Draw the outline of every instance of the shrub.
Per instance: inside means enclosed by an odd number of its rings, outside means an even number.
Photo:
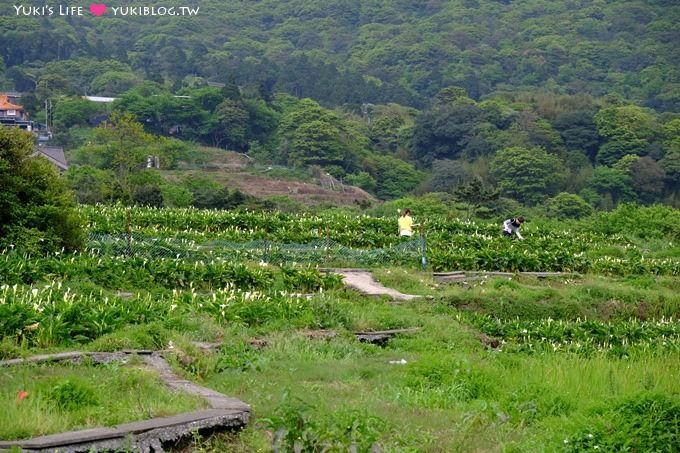
[[[614,234],[624,232],[645,239],[666,237],[676,241],[680,241],[680,211],[669,206],[659,205],[643,207],[630,202],[619,206],[611,212],[599,212],[590,223],[590,230],[605,234]]]
[[[75,250],[83,247],[85,238],[82,223],[75,209],[75,202],[72,194],[59,176],[55,167],[44,158],[30,158],[33,151],[33,137],[30,133],[16,129],[0,128],[0,185],[2,189],[0,196],[0,248],[13,246],[33,254],[57,251],[61,249]]]
[[[71,411],[79,409],[83,407],[97,405],[97,400],[95,392],[90,386],[79,380],[67,379],[54,385],[47,393],[47,398],[55,404],[60,409]]]
[[[565,441],[565,452],[579,452],[587,450],[614,451],[644,451],[664,453],[676,452],[680,441],[680,399],[676,396],[670,396],[658,394],[644,393],[629,398],[615,405],[606,407],[595,425],[581,430]]]
[[[564,192],[563,192],[548,200],[548,210],[551,215],[560,218],[575,218],[577,219],[591,215],[594,211],[591,205],[578,195]]]

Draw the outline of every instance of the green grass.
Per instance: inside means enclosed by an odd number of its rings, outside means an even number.
[[[524,354],[488,349],[479,341],[476,329],[466,323],[449,299],[453,293],[462,301],[468,295],[489,304],[499,296],[537,318],[568,312],[571,297],[582,295],[573,305],[599,306],[618,296],[629,305],[644,299],[652,307],[678,301],[663,285],[652,286],[636,281],[615,281],[589,276],[579,282],[524,279],[520,282],[496,280],[468,289],[441,285],[439,297],[396,304],[380,299],[340,295],[355,302],[352,311],[353,324],[378,328],[394,327],[395,319],[419,325],[423,330],[392,338],[385,348],[357,343],[346,335],[332,340],[310,339],[288,334],[269,336],[267,345],[257,353],[258,368],[224,369],[207,377],[207,385],[251,403],[256,417],[245,435],[254,444],[273,440],[266,434],[294,427],[310,452],[323,447],[333,451],[345,451],[353,443],[363,447],[375,441],[386,451],[564,451],[566,445],[591,445],[590,430],[612,451],[622,448],[621,438],[642,439],[657,435],[652,410],[640,409],[626,422],[607,408],[626,407],[629,401],[652,401],[651,407],[666,407],[671,416],[680,405],[680,383],[677,379],[678,351],[616,358],[601,352],[585,356],[567,353]],[[432,280],[421,276],[403,277],[399,272],[383,270],[378,274],[382,282],[416,294],[432,291]],[[677,441],[680,419],[671,419],[670,427]],[[592,310],[593,317],[617,320],[616,316]],[[362,421],[369,425],[364,431],[349,429]],[[556,305],[542,314],[535,306]],[[652,310],[661,313],[668,308]],[[389,363],[404,360],[405,364]]]
[[[647,393],[670,395],[677,401],[680,389],[671,355],[637,360],[615,360],[602,356],[587,358],[557,355],[530,357],[489,352],[464,342],[452,342],[449,348],[444,341],[424,346],[421,338],[410,336],[390,348],[352,346],[352,341],[330,347],[327,341],[311,340],[275,340],[261,352],[263,366],[256,370],[226,370],[207,379],[206,385],[250,402],[255,412],[255,426],[261,424],[275,430],[283,425],[270,426],[272,418],[285,425],[281,412],[291,412],[306,420],[307,427],[296,425],[308,438],[323,439],[325,434],[339,429],[348,413],[362,414],[361,420],[379,420],[380,434],[376,439],[387,451],[455,451],[500,450],[499,446],[505,443],[528,447],[532,451],[558,450],[562,440],[598,421],[597,412],[604,406]],[[334,441],[349,446],[349,437],[338,436]],[[406,359],[406,364],[390,364],[393,359]],[[531,449],[531,445],[542,445],[538,450]],[[408,342],[418,343],[417,347],[409,347]]]
[[[387,297],[366,297],[351,289],[329,289],[308,298],[280,297],[231,299],[188,289],[160,292],[143,304],[163,307],[158,316],[147,315],[82,345],[86,350],[163,349],[173,345],[172,365],[187,378],[248,403],[254,408],[250,425],[241,432],[195,437],[178,446],[175,451],[222,452],[295,451],[296,445],[304,451],[370,451],[375,443],[387,452],[532,452],[585,451],[600,445],[600,451],[625,451],[659,439],[657,451],[666,452],[680,436],[680,381],[676,378],[680,354],[676,339],[647,336],[649,325],[661,319],[677,324],[680,300],[676,279],[651,276],[608,278],[590,275],[570,279],[492,278],[463,285],[438,283],[426,272],[383,267],[373,274],[385,286],[426,297],[396,302]],[[106,367],[35,366],[4,369],[0,383],[6,411],[0,411],[1,438],[17,438],[39,428],[53,432],[65,429],[64,424],[98,426],[186,409],[177,394],[169,400],[149,390],[150,402],[123,398],[153,380],[137,368],[119,365]],[[547,329],[547,320],[580,326],[581,342],[594,341],[602,324],[645,344],[634,352],[621,354],[593,346],[585,353],[577,348],[554,352],[552,348],[530,348],[514,333],[496,337],[506,342],[494,348],[483,341],[484,326],[493,328],[496,319],[520,329]],[[397,335],[381,346],[356,341],[353,332],[415,327],[419,330]],[[41,350],[15,344],[9,336],[0,343],[0,351],[7,356],[27,355]],[[191,341],[221,342],[221,348],[206,353]],[[132,298],[120,306],[132,311],[142,299]],[[16,393],[26,387],[30,395],[17,406]],[[116,387],[121,380],[132,384],[121,385],[121,394],[97,390]],[[336,337],[324,337],[320,330],[334,330]],[[220,297],[228,304],[222,316]],[[670,346],[654,348],[667,339]]]
[[[680,293],[675,289],[676,279],[647,277],[612,279],[595,276],[588,276],[583,279],[574,279],[551,281],[524,278],[510,280],[499,278],[491,278],[486,281],[473,283],[469,289],[453,284],[443,292],[442,298],[454,307],[463,310],[479,312],[504,319],[576,319],[623,320],[632,318],[651,319],[666,317],[680,317]]]
[[[412,269],[390,268],[382,268],[372,270],[373,278],[387,287],[396,289],[403,293],[425,296],[433,296],[438,295],[445,285],[436,282],[429,273],[416,271]]]
[[[0,439],[6,440],[26,438],[72,430],[114,425],[127,422],[171,415],[206,407],[206,403],[200,398],[174,392],[165,386],[155,373],[145,370],[138,364],[132,363],[125,365],[115,363],[104,365],[85,364],[81,365],[22,365],[2,369],[0,376]],[[17,399],[21,392],[28,392],[21,402]]]

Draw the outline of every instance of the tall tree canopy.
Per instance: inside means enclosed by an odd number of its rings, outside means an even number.
[[[0,205],[0,248],[16,248],[32,253],[54,252],[63,249],[71,251],[81,248],[84,243],[84,233],[80,218],[75,210],[75,202],[72,194],[67,188],[54,166],[42,157],[33,157],[34,145],[34,138],[32,134],[16,129],[0,127]]]
[[[518,147],[504,149],[498,152],[491,162],[491,174],[495,179],[504,196],[508,196],[524,203],[534,204],[557,192],[564,180],[564,168],[560,160],[555,156],[540,148],[529,149]]]
[[[680,11],[679,2],[626,0],[608,1],[579,0],[563,1],[538,0],[524,1],[473,0],[429,1],[403,1],[231,0],[227,8],[222,0],[191,1],[200,11],[192,17],[128,17],[124,20],[106,14],[95,21],[76,17],[23,17],[16,14],[10,1],[0,5],[0,41],[11,45],[0,46],[0,60],[4,61],[5,75],[16,90],[31,90],[44,79],[57,75],[70,84],[53,88],[78,94],[115,93],[142,78],[175,85],[190,75],[225,84],[233,79],[238,86],[253,84],[334,105],[392,102],[422,108],[443,88],[456,85],[476,100],[498,91],[541,90],[566,93],[583,92],[596,96],[614,92],[628,100],[662,111],[680,110],[677,33]]]

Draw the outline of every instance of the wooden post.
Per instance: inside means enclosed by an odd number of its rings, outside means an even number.
[[[132,256],[131,240],[132,242],[132,228],[131,215],[131,211],[129,207],[127,210],[127,221],[126,228],[127,236],[128,256]]]
[[[421,266],[423,271],[425,270],[427,265],[426,250],[426,234],[424,228],[424,226],[420,226],[420,238],[421,242],[420,246],[421,252]]]

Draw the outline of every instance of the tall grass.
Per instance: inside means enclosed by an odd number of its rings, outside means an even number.
[[[0,376],[0,438],[5,440],[26,438],[72,430],[114,425],[126,422],[176,414],[205,407],[206,403],[201,398],[173,392],[154,374],[132,365],[111,364],[100,366],[29,365],[15,366],[11,370],[5,369]]]

